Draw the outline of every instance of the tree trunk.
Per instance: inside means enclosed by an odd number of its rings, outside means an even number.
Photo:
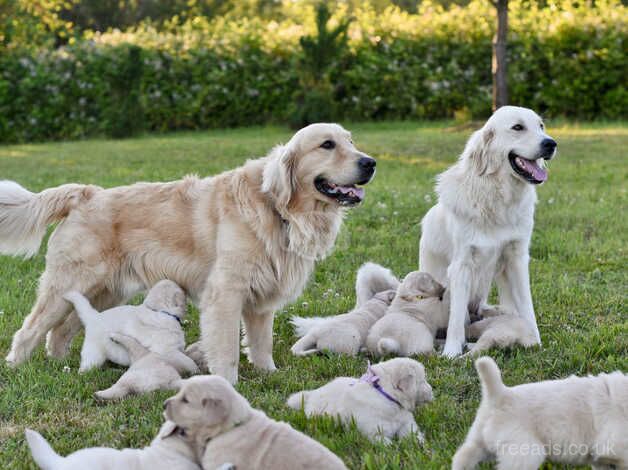
[[[507,61],[506,52],[508,25],[508,0],[494,0],[493,3],[497,10],[497,29],[493,41],[492,69],[493,83],[493,111],[504,105],[508,104],[507,69]]]

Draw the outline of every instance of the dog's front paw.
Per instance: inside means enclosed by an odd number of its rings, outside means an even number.
[[[462,354],[462,343],[455,341],[446,341],[446,343],[442,353],[443,356],[452,359],[457,357]]]

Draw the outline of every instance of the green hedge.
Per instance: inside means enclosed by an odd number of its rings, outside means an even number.
[[[312,33],[313,12],[307,10],[279,23],[267,24],[257,20],[194,22],[160,33],[147,26],[127,33],[113,32],[85,39],[56,51],[6,51],[0,55],[0,142],[84,137],[88,135],[123,135],[129,129],[158,130],[191,129],[285,122],[299,87],[298,65],[300,56],[298,37]],[[491,87],[490,61],[493,12],[488,2],[475,0],[465,7],[454,7],[445,11],[426,2],[416,16],[391,8],[380,14],[367,7],[351,13],[357,18],[350,30],[350,47],[330,73],[334,87],[333,97],[338,120],[402,119],[450,117],[462,109],[480,118],[489,112]],[[509,46],[509,82],[512,102],[537,109],[546,115],[582,118],[626,119],[628,107],[626,45],[626,8],[616,1],[596,2],[595,7],[566,3],[542,9],[512,0]]]

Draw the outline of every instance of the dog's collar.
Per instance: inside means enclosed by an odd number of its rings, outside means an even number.
[[[396,399],[384,390],[382,386],[379,384],[380,378],[373,370],[371,366],[370,361],[368,361],[367,370],[365,374],[360,377],[359,381],[368,384],[372,387],[381,395],[389,401],[396,404],[401,408],[404,406]]]
[[[158,313],[162,313],[173,318],[182,326],[182,321],[180,317],[179,316],[169,312],[165,310],[159,310],[148,307],[151,310]]]

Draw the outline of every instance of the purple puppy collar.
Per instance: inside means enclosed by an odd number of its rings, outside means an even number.
[[[381,385],[379,384],[380,378],[372,369],[370,362],[368,360],[367,370],[365,374],[360,377],[359,381],[370,385],[380,394],[385,398],[390,401],[398,405],[399,407],[403,408],[402,404],[397,400],[385,391]]]

